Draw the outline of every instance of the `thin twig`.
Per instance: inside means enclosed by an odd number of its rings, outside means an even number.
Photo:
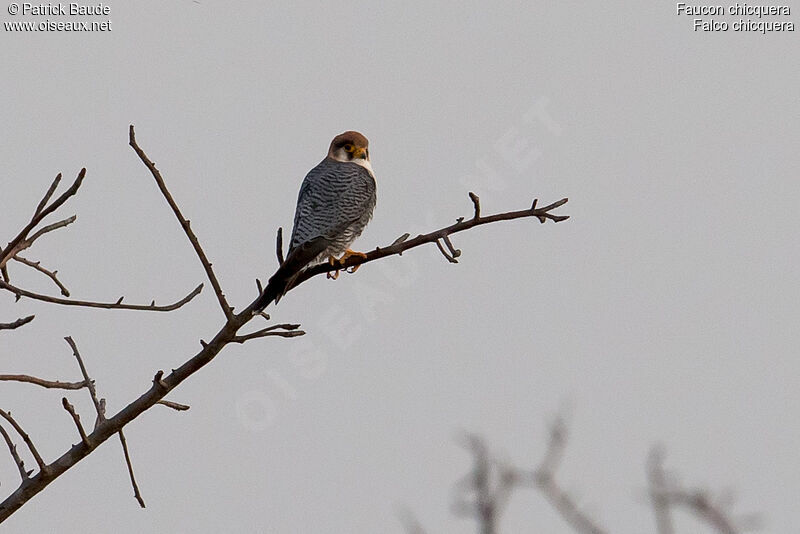
[[[34,215],[30,221],[11,242],[10,241],[0,254],[0,267],[4,267],[7,262],[12,256],[18,252],[17,247],[23,240],[27,238],[28,233],[34,228],[48,215],[53,212],[66,202],[70,197],[76,194],[85,176],[86,170],[84,167],[78,174],[77,178],[69,188],[60,196],[48,206],[39,208],[38,206]],[[51,185],[40,204],[42,206],[52,195],[55,188]],[[57,177],[57,181],[61,179]]]
[[[77,390],[87,386],[85,381],[75,382],[68,382],[48,380],[28,375],[20,374],[0,374],[0,381],[13,381],[34,384],[45,388],[69,390]]]
[[[243,343],[249,340],[259,338],[271,336],[276,336],[290,338],[305,335],[305,331],[299,330],[300,324],[278,324],[258,330],[249,334],[234,336],[231,340],[232,342]]]
[[[474,219],[479,219],[480,217],[480,200],[478,196],[474,193],[472,192],[468,192],[469,196],[473,203],[474,207]]]
[[[66,397],[62,397],[62,405],[66,411],[70,414],[76,426],[80,436],[83,443],[88,447],[90,446],[88,439],[82,424],[81,423],[79,414],[76,411],[74,407],[68,400]]]
[[[437,239],[436,242],[437,247],[444,257],[451,263],[458,263],[458,260],[447,252],[442,245],[440,240]]]
[[[190,227],[190,221],[185,218],[177,204],[168,190],[159,170],[156,168],[155,164],[137,144],[135,136],[134,126],[130,124],[129,133],[129,143],[141,160],[151,173],[155,180],[159,189],[174,213],[196,253],[214,290],[215,294],[227,320],[231,319],[233,315],[233,309],[228,303],[212,267],[198,239]]]
[[[64,338],[71,348],[78,363],[86,385],[89,391],[92,401],[95,406],[99,421],[101,422],[105,420],[104,409],[97,396],[96,389],[94,383],[89,376],[87,370],[81,357],[76,344],[70,336]]]
[[[747,526],[736,526],[738,522],[733,519],[725,508],[724,503],[715,502],[705,491],[685,489],[668,479],[663,468],[663,451],[656,447],[651,452],[648,461],[649,488],[657,523],[658,534],[674,534],[674,529],[671,516],[672,509],[676,507],[683,507],[700,520],[705,522],[721,534],[737,534]],[[758,520],[754,517],[750,517],[751,522],[757,526]]]
[[[670,503],[665,491],[667,487],[666,476],[663,469],[663,450],[659,447],[653,447],[648,458],[648,469],[649,491],[655,517],[658,534],[674,534],[674,528],[671,515],[670,507]]]
[[[41,471],[46,471],[46,465],[29,436],[14,419],[11,415],[11,413],[4,410],[0,409],[0,415],[8,421],[14,428],[26,444],[34,458]]]
[[[34,216],[39,214],[43,210],[45,206],[52,196],[57,188],[62,178],[62,174],[58,173],[54,180],[47,191],[45,195],[41,200],[37,206],[35,211]]]
[[[579,509],[578,505],[570,495],[560,487],[555,478],[555,473],[561,461],[566,446],[567,434],[567,429],[563,419],[559,417],[552,425],[550,432],[550,438],[545,456],[537,469],[531,473],[517,472],[518,482],[536,487],[547,499],[560,514],[565,521],[577,532],[584,534],[606,534],[605,530],[595,523],[593,519]]]
[[[134,492],[134,496],[141,508],[145,508],[145,503],[141,495],[135,478],[126,440],[122,428],[118,432],[119,438],[121,442],[125,458],[130,479]]]
[[[279,266],[283,264],[284,262],[283,244],[282,237],[282,227],[278,227],[276,238],[276,253]]]
[[[51,271],[41,266],[39,261],[32,261],[18,255],[14,255],[13,259],[19,262],[31,267],[49,277],[57,286],[60,290],[61,294],[66,297],[70,297],[70,292],[60,281],[57,277],[57,270]]]
[[[153,311],[164,312],[176,310],[186,304],[199,294],[203,287],[202,283],[186,296],[177,302],[167,305],[155,305],[154,302],[148,305],[128,304],[122,303],[122,296],[118,301],[113,303],[107,302],[98,302],[67,299],[35,293],[12,285],[4,281],[0,280],[0,289],[5,289],[13,293],[18,297],[27,297],[32,299],[61,305],[85,307],[109,309],[122,309],[144,311]]]
[[[77,219],[76,214],[67,218],[45,226],[40,229],[31,236],[23,241],[25,245],[24,248],[18,245],[17,252],[21,251],[22,249],[30,247],[38,238],[45,234],[61,228],[63,228],[73,223]]]
[[[11,439],[4,427],[0,424],[0,432],[3,436],[6,442],[10,452],[11,456],[12,456],[17,467],[23,483],[29,479],[29,472],[25,469],[23,461],[16,450],[16,446]]]
[[[18,319],[10,323],[0,323],[0,330],[10,330],[18,328],[32,321],[35,317],[35,315],[31,315],[26,317]]]
[[[190,406],[172,401],[164,400],[159,400],[156,404],[162,405],[170,408],[177,411],[185,411],[190,409]]]

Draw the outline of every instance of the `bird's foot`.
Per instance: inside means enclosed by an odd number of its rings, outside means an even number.
[[[339,268],[334,271],[330,271],[326,273],[326,278],[334,280],[338,279],[339,273]],[[329,256],[328,261],[331,266],[336,266],[339,260],[338,260],[333,256]]]
[[[366,253],[354,251],[350,249],[347,249],[342,256],[338,261],[341,266],[348,258],[354,256],[364,259],[368,258]],[[360,265],[354,265],[347,271],[352,274],[356,272],[360,266]]]

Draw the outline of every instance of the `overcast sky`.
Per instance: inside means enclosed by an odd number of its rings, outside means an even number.
[[[353,128],[367,135],[379,189],[375,218],[354,248],[384,246],[404,232],[430,231],[472,213],[467,191],[480,194],[484,213],[528,208],[534,196],[547,203],[569,196],[567,223],[541,225],[534,219],[495,224],[454,236],[461,263],[451,266],[432,245],[365,266],[357,274],[310,281],[268,310],[278,322],[301,322],[308,335],[295,339],[269,338],[230,348],[168,397],[192,406],[187,413],[156,407],[125,428],[146,511],[133,500],[119,443],[113,438],[7,520],[2,532],[244,532],[403,532],[397,510],[411,509],[430,533],[474,532],[474,522],[452,516],[453,486],[470,469],[470,457],[456,442],[461,430],[481,433],[500,459],[533,468],[544,454],[549,420],[566,412],[572,434],[558,479],[610,533],[655,532],[645,495],[645,460],[652,445],[663,443],[667,465],[688,485],[736,493],[736,512],[761,512],[767,534],[800,532],[800,386],[800,281],[797,207],[800,200],[798,33],[702,32],[670,2],[539,3],[283,3],[188,1],[111,2],[109,16],[89,17],[10,15],[4,2],[1,21],[111,21],[111,32],[0,32],[2,105],[0,109],[0,239],[7,241],[23,226],[57,172],[70,179],[86,166],[86,183],[60,214],[79,216],[74,225],[42,238],[26,255],[57,271],[75,298],[149,303],[176,300],[204,280],[204,272],[150,176],[127,144],[128,124],[135,124],[139,143],[156,163],[203,244],[232,303],[240,308],[256,297],[254,278],[266,279],[275,267],[274,230],[290,228],[298,189],[305,173],[324,157],[332,136]],[[63,336],[73,336],[113,414],[148,388],[155,370],[176,368],[223,324],[209,286],[198,299],[170,314],[62,308],[0,294],[0,322],[36,313],[36,320],[19,330],[0,334],[0,371],[76,381],[80,375]],[[0,406],[13,412],[50,461],[79,439],[56,391],[3,382]],[[501,532],[571,532],[539,494],[520,489],[502,520]],[[32,290],[57,294],[48,279],[11,264],[12,280]],[[18,483],[15,465],[0,453],[0,489],[5,497]],[[86,421],[94,419],[88,394],[68,393]],[[680,515],[681,533],[703,533],[704,526]],[[791,16],[759,19],[799,22],[794,3]],[[714,17],[731,24],[741,17]]]

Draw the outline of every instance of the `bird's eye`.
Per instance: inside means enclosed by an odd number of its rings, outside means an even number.
[[[353,145],[348,143],[344,145],[344,149],[348,152],[352,152],[354,149]]]

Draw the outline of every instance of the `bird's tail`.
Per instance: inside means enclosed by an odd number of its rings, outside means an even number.
[[[287,257],[270,279],[266,287],[253,306],[253,310],[256,314],[273,302],[277,303],[283,295],[291,289],[300,273],[308,264],[325,251],[329,244],[328,240],[320,237],[311,240],[291,250]]]

